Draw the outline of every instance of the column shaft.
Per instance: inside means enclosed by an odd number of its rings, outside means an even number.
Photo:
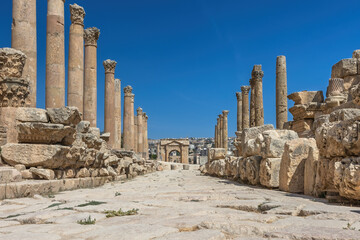
[[[141,153],[142,157],[144,154],[144,135],[143,137],[144,131],[143,125],[144,121],[143,116],[143,112],[141,108],[139,107],[137,110],[137,142],[138,146],[137,148],[139,153]]]
[[[224,144],[223,146],[224,143],[223,141],[224,133],[223,131],[224,127],[224,122],[223,115],[219,115],[220,121],[220,129],[219,146],[220,148],[224,148]]]
[[[241,92],[237,92],[236,94],[237,100],[237,131],[241,131],[242,129],[242,96]]]
[[[131,136],[131,129],[133,125],[131,121],[134,117],[131,117],[131,109],[132,103],[131,105],[132,97],[132,86],[128,86],[124,88],[124,100],[123,119],[123,148],[128,151],[132,149],[133,144]]]
[[[144,114],[143,112],[143,131],[144,145],[143,150],[144,154],[144,158],[147,159],[149,159],[149,154],[148,137],[148,117],[145,112]]]
[[[134,139],[133,146],[134,146],[133,151],[136,153],[140,152],[138,150],[138,124],[137,119],[138,119],[136,115],[134,115],[134,121],[133,125],[134,129],[134,136],[133,141]]]
[[[255,90],[255,122],[256,126],[260,126],[264,125],[264,119],[263,100],[263,94],[262,79],[264,74],[262,70],[261,69],[261,65],[255,65],[253,69],[252,76],[253,82],[254,80]]]
[[[215,129],[214,138],[214,146],[216,149],[217,145],[217,125],[215,125]]]
[[[250,123],[249,127],[255,127],[256,125],[256,118],[255,107],[256,109],[255,102],[255,97],[256,93],[255,84],[253,79],[249,79],[251,80],[249,81],[251,89],[250,90]]]
[[[229,111],[225,110],[223,112],[223,148],[228,149],[228,115]]]
[[[243,86],[241,87],[242,95],[242,129],[249,128],[249,94],[250,86]]]
[[[121,80],[119,79],[115,79],[115,110],[114,114],[115,124],[115,132],[114,130],[115,135],[115,139],[114,148],[116,149],[120,149],[121,147],[121,131],[122,133],[121,126]]]
[[[83,105],[84,83],[84,24],[83,24],[85,13],[84,9],[76,4],[70,6],[71,20],[72,24],[70,25],[69,40],[68,70],[68,83],[67,100],[68,106],[74,106],[78,108],[81,113],[83,113]]]
[[[12,15],[13,19],[12,26],[12,33],[11,44],[12,48],[22,51],[27,57],[25,65],[23,71],[23,77],[28,79],[30,83],[30,94],[29,98],[31,107],[36,107],[36,99],[37,77],[37,43],[36,12],[36,0],[13,0],[13,6]]]
[[[279,56],[277,57],[276,66],[276,125],[278,129],[283,129],[283,126],[286,121],[287,123],[287,114],[288,116],[287,109],[287,74],[286,61],[286,57],[284,56]]]
[[[57,108],[65,106],[65,49],[64,26],[64,4],[65,0],[48,0],[47,21],[47,28],[46,51],[46,108]]]

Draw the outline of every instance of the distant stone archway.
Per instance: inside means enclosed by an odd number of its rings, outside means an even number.
[[[171,161],[170,154],[172,152],[176,151],[180,153],[180,158],[179,162],[182,163],[188,163],[188,158],[189,146],[190,144],[188,139],[161,139],[159,144],[159,148],[160,154],[158,152],[159,158],[161,155],[161,160],[167,162]]]

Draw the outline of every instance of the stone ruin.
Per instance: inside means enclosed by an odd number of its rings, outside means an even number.
[[[278,189],[287,192],[304,194],[319,197],[325,197],[332,202],[356,202],[360,200],[360,69],[360,51],[356,50],[353,54],[353,58],[341,60],[332,67],[332,72],[325,99],[322,91],[305,91],[293,93],[286,97],[296,103],[289,110],[293,117],[293,121],[287,121],[281,111],[277,111],[277,130],[271,125],[259,125],[251,128],[251,112],[254,112],[255,104],[249,105],[249,98],[248,94],[251,87],[243,86],[242,91],[236,94],[238,103],[237,137],[234,143],[237,149],[234,156],[227,156],[224,148],[214,148],[209,151],[209,162],[201,168],[203,173],[215,176],[228,178],[252,185],[258,185],[272,189]],[[278,86],[286,86],[286,63],[283,56],[277,58],[277,91],[277,110],[283,108],[286,101],[283,88]]]

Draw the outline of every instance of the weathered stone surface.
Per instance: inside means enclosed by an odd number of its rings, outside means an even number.
[[[18,50],[16,50],[12,48],[1,48],[0,51],[0,79],[4,79],[9,77],[12,78],[20,78],[22,75],[26,59],[26,58],[25,54]]]
[[[320,196],[325,194],[325,192],[330,191],[335,192],[337,191],[334,184],[335,164],[343,159],[339,158],[336,158],[328,159],[321,156],[318,162],[317,172],[316,177],[316,182],[314,194],[317,196]]]
[[[88,133],[90,129],[90,122],[88,121],[82,121],[78,123],[76,127],[76,131],[79,133]]]
[[[259,172],[260,178],[260,184],[263,186],[270,188],[278,188],[279,186],[279,176],[280,168],[281,158],[266,158],[261,161],[260,168],[260,174]]]
[[[2,147],[1,155],[3,160],[7,163],[13,166],[18,164],[22,164],[28,167],[35,167],[40,166],[53,169],[67,166],[72,164],[70,157],[69,159],[70,148],[65,146],[56,145],[28,144],[9,144],[9,143]]]
[[[21,78],[7,78],[0,81],[0,106],[3,107],[29,107],[30,105],[30,101],[29,96],[30,92],[29,85],[29,81]]]
[[[64,107],[62,108],[51,108],[47,109],[47,112],[51,123],[67,125],[77,125],[81,120],[81,114],[77,108],[75,107]]]
[[[41,179],[52,180],[55,178],[55,174],[53,170],[47,169],[43,169],[35,168],[31,167],[29,171],[35,175],[41,178]]]
[[[32,172],[31,173],[29,169],[24,169],[26,170],[22,170],[21,173],[23,179],[34,179],[38,176],[34,175]]]
[[[334,163],[334,184],[336,188],[339,192],[340,196],[351,199],[355,199],[360,200],[360,157],[348,157],[350,158],[345,158],[340,161]]]
[[[25,123],[21,123],[17,125],[18,133],[18,141],[21,143],[31,143],[54,144],[61,143],[65,145],[71,145],[75,139],[74,135],[76,131],[75,128],[69,126],[65,126],[61,124],[41,123],[36,123],[27,122]],[[63,140],[67,137],[67,141]]]
[[[315,139],[307,139],[301,138],[288,141],[285,145],[285,149],[281,161],[279,179],[279,190],[295,193],[300,193],[304,192],[304,170],[306,159],[308,158],[309,154],[310,147],[316,147]]]
[[[341,60],[337,63],[333,65],[332,69],[331,78],[343,78],[347,76],[357,75],[358,73],[358,68],[357,63],[358,65],[358,60],[354,58],[349,58],[351,59],[343,59]]]
[[[262,158],[261,156],[253,156],[246,158],[246,177],[248,182],[253,185],[257,185],[260,184],[260,165]]]
[[[67,171],[66,169],[64,173],[65,177],[66,178],[74,178],[76,174],[76,171],[73,169],[67,169]]]
[[[305,162],[304,173],[304,194],[306,195],[315,196],[317,195],[316,190],[316,178],[317,170],[318,166],[319,154],[318,148],[315,146],[314,147],[310,147],[308,157]]]
[[[283,154],[285,142],[290,140],[297,139],[298,137],[297,133],[293,131],[289,130],[267,130],[269,131],[264,131],[262,134],[262,140],[259,136],[256,140],[257,143],[261,145],[261,151],[260,155],[264,158],[281,158],[282,154]]]
[[[313,102],[321,103],[324,102],[324,98],[323,93],[322,91],[303,91],[299,92],[296,92],[289,95],[288,94],[288,99],[293,100],[295,103],[295,105],[303,104],[307,104]]]
[[[220,177],[222,177],[226,175],[225,171],[226,167],[226,164],[225,159],[220,159],[222,160],[215,160],[211,162],[208,162],[207,165],[206,164],[208,174]]]
[[[238,165],[239,167],[239,171],[238,169],[240,176],[240,180],[243,182],[247,182],[246,168],[247,158],[240,158],[239,161]]]
[[[268,130],[272,130],[274,129],[273,125],[269,124],[270,125],[265,125],[251,128],[243,129],[241,138],[243,155],[245,157],[253,155],[260,155],[260,151],[259,146],[255,144],[255,140],[258,136],[260,134]]]
[[[46,113],[46,110],[37,108],[17,108],[16,111],[16,120],[20,121],[21,122],[40,122],[45,123],[49,122],[49,119]]]
[[[226,155],[226,149],[222,148],[211,148],[209,151],[209,155],[208,157],[209,161],[217,160],[221,159],[225,159]]]
[[[76,177],[79,178],[83,178],[90,177],[90,175],[91,175],[89,170],[86,168],[82,168],[76,173]]]
[[[21,173],[16,169],[11,167],[0,167],[0,184],[3,183],[7,183],[21,181],[22,179]]]
[[[329,121],[331,122],[344,121],[350,120],[356,118],[356,117],[360,117],[360,109],[348,108],[346,109],[341,109],[333,111],[330,115]]]

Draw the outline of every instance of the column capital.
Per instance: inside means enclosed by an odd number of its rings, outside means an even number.
[[[223,116],[222,114],[221,114],[218,115],[219,119],[220,121]]]
[[[103,63],[105,71],[105,73],[110,73],[114,74],[115,72],[115,68],[117,64],[117,62],[113,60],[107,59],[109,60],[105,60]]]
[[[242,93],[240,92],[236,92],[236,96],[238,101],[241,101],[242,99]]]
[[[100,34],[100,30],[99,29],[95,27],[91,27],[84,30],[84,34],[85,46],[93,46],[97,47],[97,42],[99,38]]]
[[[262,70],[262,66],[260,65],[254,65],[252,72],[252,77],[253,81],[260,80],[263,78],[264,74],[264,72]]]
[[[225,110],[221,113],[223,113],[223,117],[227,117],[229,112],[228,110]]]
[[[247,95],[248,95],[250,90],[250,86],[242,86],[241,88],[242,94]]]
[[[124,92],[125,96],[131,97],[133,88],[131,86],[127,86],[124,88]]]
[[[78,24],[84,26],[84,22],[85,12],[84,8],[76,4],[71,5],[70,3],[70,10],[71,20],[72,24]]]
[[[143,109],[140,107],[138,107],[137,110],[137,115],[139,116],[143,116]]]
[[[148,119],[148,117],[146,113],[144,111],[143,113],[143,117],[145,120],[146,122]]]

